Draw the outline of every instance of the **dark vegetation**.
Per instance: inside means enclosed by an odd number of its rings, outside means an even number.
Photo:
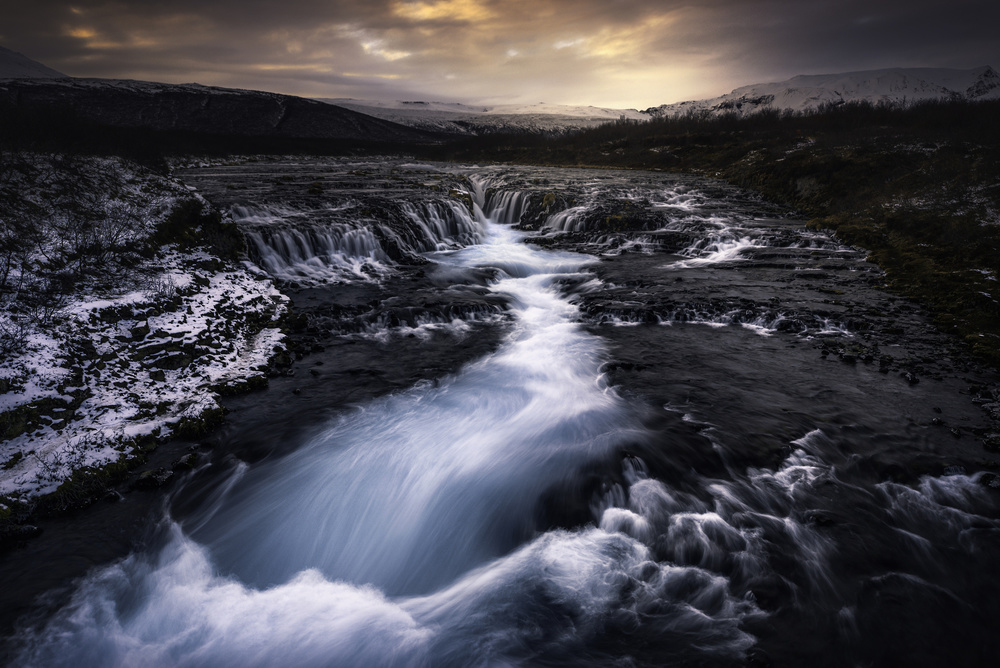
[[[983,359],[1000,368],[1000,201],[1000,102],[935,102],[906,107],[850,103],[809,114],[769,111],[746,117],[694,115],[643,122],[619,122],[553,140],[534,136],[485,137],[454,143],[437,155],[443,159],[533,164],[595,166],[693,172],[726,180],[800,212],[813,227],[833,230],[841,241],[867,249],[871,258],[886,270],[889,289],[925,304],[940,327],[965,339]]]

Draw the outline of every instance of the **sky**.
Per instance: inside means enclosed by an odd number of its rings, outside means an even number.
[[[1000,1],[985,0],[587,0],[0,0],[0,44],[71,76],[121,78],[257,89],[311,97],[570,104],[642,109],[661,104],[720,95],[742,85],[787,79],[791,76],[895,67],[953,67],[1000,66]]]

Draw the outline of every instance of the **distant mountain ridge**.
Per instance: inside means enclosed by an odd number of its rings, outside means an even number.
[[[21,114],[56,113],[110,128],[132,128],[164,132],[177,132],[219,136],[289,139],[354,140],[377,142],[427,142],[441,139],[428,133],[313,100],[268,92],[222,88],[192,84],[171,84],[124,80],[67,78],[15,78],[0,80],[0,110]]]
[[[530,132],[546,134],[559,134],[593,127],[623,118],[634,120],[648,120],[649,116],[635,109],[618,109],[579,105],[529,104],[477,105],[429,101],[379,101],[336,98],[318,98],[322,101],[386,120],[429,131],[463,135],[478,135],[505,132]]]
[[[743,115],[766,109],[801,111],[813,110],[825,105],[841,105],[849,102],[894,103],[906,104],[929,100],[975,100],[1000,99],[1000,76],[990,65],[971,69],[899,68],[819,75],[802,75],[780,82],[754,84],[738,88],[727,94],[714,98],[661,105],[643,111],[651,117],[665,117],[704,112],[715,114],[734,112]]]
[[[386,120],[424,130],[464,135],[478,135],[502,132],[526,132],[557,134],[585,129],[621,119],[640,121],[694,113],[746,115],[766,109],[805,111],[857,101],[898,103],[905,104],[928,100],[973,100],[1000,99],[1000,76],[991,66],[969,69],[900,68],[820,75],[801,75],[782,82],[752,84],[715,98],[667,104],[643,110],[543,104],[474,105],[427,101],[379,101],[344,99],[321,100]]]
[[[0,47],[0,109],[69,109],[78,118],[110,127],[127,127],[221,135],[307,139],[344,139],[387,142],[439,141],[443,135],[481,135],[508,132],[523,132],[554,135],[577,131],[620,120],[640,121],[689,114],[748,114],[767,109],[806,111],[858,101],[907,104],[927,100],[1000,100],[1000,76],[990,65],[969,69],[900,68],[819,75],[802,75],[780,82],[751,84],[714,98],[661,105],[644,110],[545,104],[475,105],[417,100],[387,102],[337,98],[308,99],[268,92],[211,87],[198,84],[170,84],[124,80],[70,78],[19,53]]]
[[[67,75],[46,66],[22,54],[0,46],[0,79],[9,78],[66,78]]]

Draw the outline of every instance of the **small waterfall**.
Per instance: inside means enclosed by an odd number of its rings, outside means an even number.
[[[400,202],[399,207],[410,219],[419,233],[413,236],[413,250],[420,252],[438,251],[453,249],[481,242],[484,232],[484,227],[474,214],[457,201],[434,200],[421,202]]]
[[[530,202],[531,193],[524,191],[499,191],[492,193],[483,209],[486,216],[496,223],[506,225],[513,225],[519,223]]]
[[[365,280],[388,273],[391,262],[371,229],[338,225],[324,228],[277,228],[257,227],[244,230],[245,236],[251,243],[251,250],[258,264],[272,275],[283,280],[321,283],[333,279],[354,279]]]
[[[395,263],[423,253],[460,248],[480,241],[484,233],[483,222],[458,201],[442,199],[412,202],[382,201],[374,212],[370,205],[360,209],[352,203],[306,210],[285,206],[255,207],[237,206],[231,207],[231,215],[244,231],[253,259],[273,276],[284,280],[315,285],[331,282],[378,280],[393,272]]]
[[[575,232],[584,231],[585,227],[584,216],[589,207],[587,206],[578,206],[569,208],[551,215],[547,219],[543,227],[548,230],[559,232]]]

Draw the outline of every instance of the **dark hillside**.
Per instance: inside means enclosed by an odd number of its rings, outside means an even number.
[[[277,144],[284,141],[407,143],[434,142],[438,136],[341,108],[302,98],[265,92],[217,88],[191,84],[177,85],[130,81],[67,78],[63,79],[18,79],[0,80],[0,112],[8,118],[6,133],[17,132],[44,140],[48,121],[48,131],[57,135],[66,134],[65,124],[122,131],[138,131],[146,136],[191,136],[250,139]],[[11,121],[22,127],[11,130]]]

